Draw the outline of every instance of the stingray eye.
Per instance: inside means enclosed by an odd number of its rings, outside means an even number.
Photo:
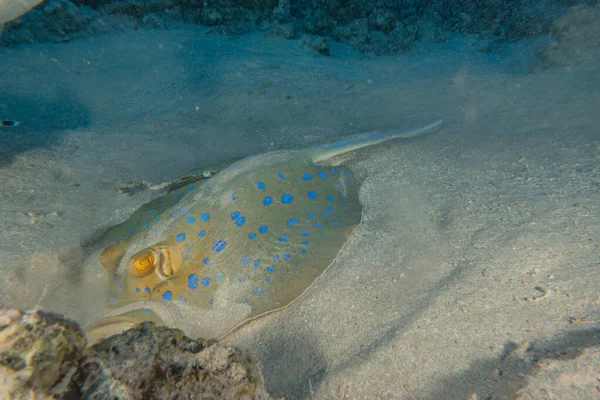
[[[155,262],[155,257],[152,251],[145,251],[138,254],[133,258],[131,271],[137,275],[144,275],[150,272],[154,266]]]
[[[151,268],[154,262],[154,258],[152,254],[151,253],[143,255],[139,258],[136,259],[134,264],[137,270],[140,271],[145,271],[150,268]]]

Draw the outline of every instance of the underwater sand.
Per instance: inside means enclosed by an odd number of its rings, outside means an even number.
[[[509,45],[499,54],[478,54],[476,41],[460,37],[447,44],[424,45],[405,55],[378,57],[359,54],[345,45],[331,44],[332,57],[317,56],[289,41],[252,34],[240,37],[203,35],[203,28],[182,27],[177,29],[113,33],[65,43],[0,48],[0,117],[21,121],[19,128],[0,128],[0,267],[5,278],[0,286],[0,304],[25,309],[40,305],[87,323],[98,301],[77,284],[78,269],[86,256],[81,245],[91,243],[104,229],[123,220],[154,194],[145,191],[131,196],[118,193],[118,185],[141,180],[158,183],[205,164],[276,149],[301,147],[364,131],[403,128],[443,117],[446,127],[434,135],[358,151],[349,164],[359,179],[364,219],[335,263],[307,294],[286,310],[251,323],[226,340],[259,358],[269,392],[287,399],[403,399],[560,398],[597,398],[600,363],[599,307],[600,239],[600,67],[596,64],[527,74],[536,43]]]

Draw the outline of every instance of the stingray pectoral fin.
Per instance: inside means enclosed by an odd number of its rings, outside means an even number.
[[[153,322],[159,325],[164,325],[164,323],[152,310],[144,309],[138,309],[126,313],[101,319],[94,322],[86,329],[86,335],[90,345],[102,339],[118,334],[139,324],[146,321]]]
[[[0,2],[0,23],[4,23],[15,19],[26,13],[33,8],[42,2],[42,0],[9,0]]]

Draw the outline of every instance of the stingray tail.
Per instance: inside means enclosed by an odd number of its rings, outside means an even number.
[[[389,140],[400,139],[407,139],[423,135],[434,132],[440,129],[444,120],[438,120],[427,125],[416,128],[405,129],[388,132],[372,132],[349,137],[337,142],[309,148],[304,151],[313,152],[312,158],[313,162],[320,162],[354,150],[378,144]]]

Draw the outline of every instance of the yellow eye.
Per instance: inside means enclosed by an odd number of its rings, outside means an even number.
[[[137,257],[134,262],[135,269],[139,272],[143,272],[146,271],[151,268],[154,264],[154,255],[151,253],[146,253]]]

